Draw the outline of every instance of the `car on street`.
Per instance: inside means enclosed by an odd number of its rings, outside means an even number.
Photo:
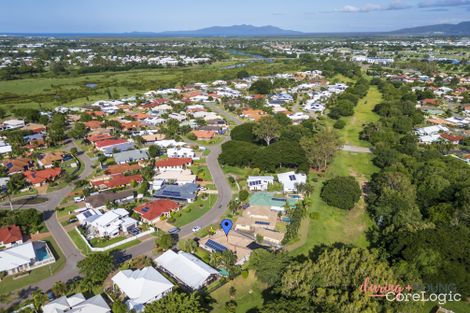
[[[192,232],[197,232],[202,229],[201,228],[200,226],[196,226],[192,228]]]
[[[168,230],[169,235],[170,234],[178,234],[180,231],[181,230],[177,227],[175,227]]]

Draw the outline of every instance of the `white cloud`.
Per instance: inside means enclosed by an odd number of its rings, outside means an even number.
[[[346,5],[340,9],[335,11],[337,12],[352,13],[363,13],[375,11],[384,11],[410,9],[412,6],[403,3],[399,0],[395,0],[390,3],[390,4],[386,5],[371,3],[366,4],[362,6]]]

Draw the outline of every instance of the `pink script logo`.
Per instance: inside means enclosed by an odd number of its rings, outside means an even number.
[[[364,281],[360,286],[360,291],[372,297],[385,297],[389,293],[400,294],[404,291],[410,292],[414,288],[410,285],[403,286],[399,284],[389,284],[387,283],[382,285],[380,284],[375,284],[370,282],[370,278],[366,277]]]

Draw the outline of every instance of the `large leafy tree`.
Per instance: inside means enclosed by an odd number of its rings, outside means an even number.
[[[308,161],[311,166],[319,170],[324,170],[327,166],[332,160],[337,150],[341,147],[341,143],[339,137],[335,131],[330,128],[324,128],[311,137],[303,137],[300,141],[300,143],[305,152]]]
[[[204,308],[201,303],[201,299],[199,295],[195,293],[188,294],[180,292],[172,292],[159,300],[146,305],[145,308],[144,313],[204,313],[208,312],[208,309]]]
[[[253,132],[256,137],[260,139],[265,141],[268,147],[273,140],[280,137],[281,133],[281,124],[273,116],[267,116],[260,119],[258,123],[253,127]]]
[[[98,284],[102,283],[111,272],[114,268],[113,257],[108,253],[95,253],[88,256],[84,259],[78,262],[77,266],[78,266],[80,273],[84,276],[85,280],[88,280],[94,283]]]
[[[346,177],[336,177],[325,182],[321,192],[321,197],[327,204],[343,209],[347,210],[352,209],[360,198],[361,194],[361,190],[359,185],[355,178],[351,176]]]

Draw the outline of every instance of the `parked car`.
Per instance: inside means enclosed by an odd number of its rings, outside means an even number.
[[[192,228],[192,232],[197,232],[202,229],[201,228],[200,226],[196,226]]]
[[[79,220],[75,217],[71,218],[68,220],[68,222],[69,224],[77,222]]]
[[[80,197],[76,196],[78,197],[74,197],[74,202],[77,203],[84,201],[85,198],[84,197]]]
[[[180,231],[181,230],[177,227],[173,227],[175,228],[172,228],[169,230],[168,231],[169,234],[178,234]]]

